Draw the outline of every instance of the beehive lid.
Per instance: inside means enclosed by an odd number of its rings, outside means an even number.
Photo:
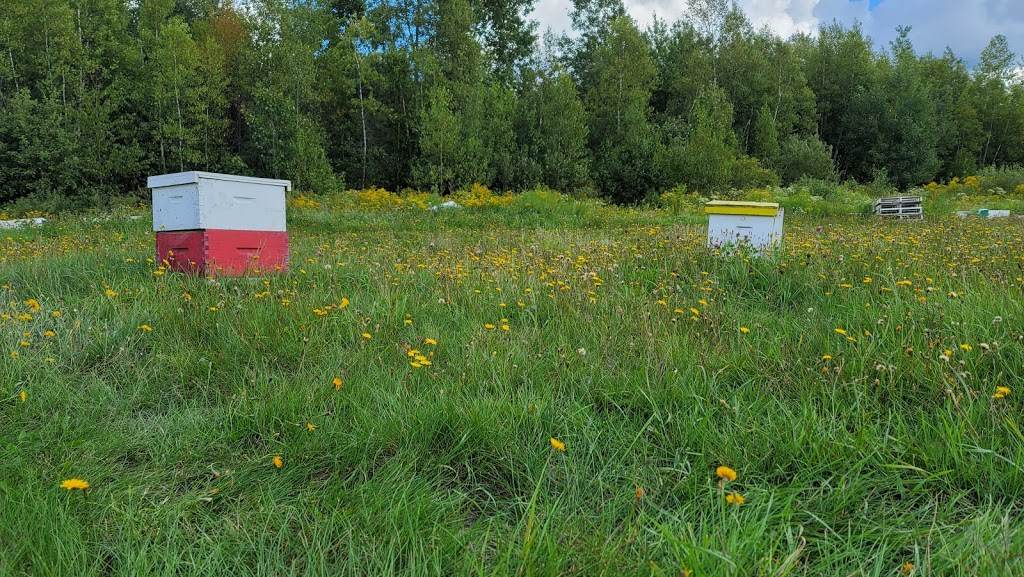
[[[280,180],[197,171],[191,171],[154,176],[149,177],[147,183],[148,188],[157,188],[187,184],[193,184],[198,183],[202,180],[216,180],[283,187],[289,192],[292,188],[290,180]]]
[[[778,203],[758,202],[736,201],[723,201],[717,200],[707,202],[705,206],[705,212],[709,214],[755,215],[756,216],[777,216],[779,209]]]

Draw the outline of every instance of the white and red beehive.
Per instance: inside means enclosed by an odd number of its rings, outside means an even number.
[[[149,177],[147,185],[152,190],[154,227],[158,262],[166,261],[171,269],[205,275],[241,275],[248,271],[286,270],[288,266],[289,243],[286,228],[285,193],[291,189],[290,181],[193,171]]]

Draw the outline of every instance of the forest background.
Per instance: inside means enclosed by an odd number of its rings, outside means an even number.
[[[0,16],[0,204],[27,200],[56,210],[99,206],[143,191],[145,176],[193,169],[291,179],[297,189],[315,193],[376,186],[446,194],[478,183],[502,192],[541,187],[623,203],[637,203],[670,189],[706,192],[789,184],[800,179],[880,181],[904,188],[1024,163],[1024,85],[1017,73],[1020,67],[1004,36],[995,35],[974,64],[947,50],[942,55],[916,52],[906,27],[887,46],[876,47],[858,25],[825,24],[815,33],[782,38],[767,28],[756,30],[742,11],[725,0],[691,0],[685,17],[639,29],[619,0],[575,0],[572,34],[540,34],[529,14],[535,0],[8,0]]]

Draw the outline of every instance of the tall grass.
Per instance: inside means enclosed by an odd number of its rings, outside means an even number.
[[[1015,221],[930,220],[925,223],[787,216],[786,249],[763,259],[720,259],[704,247],[705,226],[657,212],[572,204],[540,195],[514,207],[440,212],[294,211],[292,269],[285,275],[203,279],[159,271],[147,220],[89,223],[63,218],[1,239],[0,372],[0,574],[22,575],[558,574],[767,575],[1021,574],[1024,445],[1017,385],[1023,377],[1020,228]],[[714,471],[722,464],[736,469],[739,478],[721,485]],[[60,489],[62,479],[87,479],[86,492]],[[746,499],[738,506],[724,501],[734,491]],[[992,398],[999,386],[1011,388],[1009,396]]]

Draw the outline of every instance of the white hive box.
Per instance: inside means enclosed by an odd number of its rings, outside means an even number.
[[[209,229],[286,232],[286,216],[285,193],[291,189],[290,181],[193,171],[149,177],[147,184],[152,191],[154,227],[155,232]]]
[[[719,248],[725,246],[734,246],[747,245],[759,251],[777,246],[782,240],[784,210],[776,203],[724,201],[712,201],[705,204],[705,211],[709,216],[708,247]]]

